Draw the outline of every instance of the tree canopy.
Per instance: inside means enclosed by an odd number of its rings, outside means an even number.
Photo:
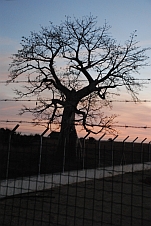
[[[119,89],[124,86],[131,95],[135,102],[137,99],[137,93],[141,85],[140,81],[135,79],[135,74],[138,74],[141,68],[148,65],[146,53],[147,48],[141,48],[136,40],[136,30],[132,33],[127,41],[123,44],[118,43],[110,34],[110,27],[106,22],[101,28],[97,23],[97,18],[90,15],[80,19],[67,17],[60,25],[54,25],[51,22],[49,27],[41,27],[40,32],[31,32],[30,38],[22,37],[21,48],[18,52],[12,56],[12,62],[10,66],[10,81],[14,80],[23,75],[27,76],[28,84],[26,87],[26,91],[16,90],[16,93],[22,98],[28,96],[37,96],[38,103],[34,108],[24,107],[22,113],[27,111],[32,113],[38,120],[47,119],[49,124],[54,123],[61,123],[61,132],[67,140],[70,132],[75,129],[74,123],[81,124],[86,131],[96,133],[102,132],[104,130],[112,131],[115,129],[112,126],[115,115],[107,116],[104,112],[103,108],[109,105],[113,95],[119,93]],[[94,128],[94,124],[99,126]]]

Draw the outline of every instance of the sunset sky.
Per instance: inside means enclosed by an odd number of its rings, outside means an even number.
[[[8,79],[10,58],[11,54],[16,53],[20,47],[21,37],[23,36],[28,37],[31,31],[39,31],[41,26],[48,26],[50,21],[58,25],[65,20],[65,16],[80,17],[90,15],[90,13],[98,18],[98,25],[103,26],[105,20],[111,27],[110,31],[112,35],[118,42],[122,43],[128,39],[131,33],[135,30],[137,30],[137,39],[140,43],[140,47],[151,47],[151,0],[81,0],[0,0],[0,100],[9,99],[13,99],[15,96],[13,89],[22,85],[23,84],[11,84],[7,87],[4,82]],[[139,98],[142,102],[136,104],[132,102],[124,102],[124,100],[131,100],[131,98],[125,91],[116,99],[119,101],[123,100],[123,102],[113,102],[113,107],[111,113],[115,113],[119,115],[117,119],[118,123],[121,127],[117,127],[119,134],[119,138],[122,139],[129,135],[131,140],[132,140],[139,136],[139,141],[142,141],[146,137],[148,142],[151,141],[151,67],[151,66],[141,70],[138,76],[139,79],[145,79],[145,85],[143,89],[139,94]],[[25,103],[21,102],[4,101],[0,101],[0,128],[5,127],[12,129],[18,122],[4,122],[7,121],[32,121],[32,115],[18,116],[19,110]],[[21,123],[18,129],[19,132],[28,133],[42,133],[45,128],[39,127],[34,128],[29,124],[25,124]],[[151,50],[146,53],[150,57],[149,62],[151,64]],[[133,127],[150,127],[145,129],[141,128],[130,128]],[[126,128],[121,126],[131,126]]]

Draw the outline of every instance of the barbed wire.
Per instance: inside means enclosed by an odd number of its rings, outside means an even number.
[[[43,124],[47,124],[48,126],[48,121],[27,121],[23,120],[25,121],[19,120],[0,120],[0,123],[18,123],[23,124],[21,123],[28,124],[38,124],[36,125],[40,124],[38,125]],[[151,126],[142,126],[126,125],[114,125],[113,123],[112,127],[116,127],[127,128],[132,128],[147,129],[151,129]],[[100,125],[94,124],[90,126],[97,127],[105,127],[104,125]],[[61,124],[57,122],[53,122],[52,125],[54,124],[55,125],[59,125]],[[77,123],[73,124],[76,126],[82,126],[81,124]]]
[[[25,80],[12,81],[8,81],[10,82],[4,80],[0,80],[0,83],[6,83],[4,84],[11,83],[24,83],[37,82],[36,80],[29,80],[31,81]],[[147,78],[141,79],[137,78],[134,78],[130,80],[143,81],[151,81],[151,78]],[[85,79],[81,80],[83,79],[79,80],[79,81],[84,82],[88,80],[83,80]],[[61,79],[61,81],[65,81],[68,79]],[[41,82],[40,80],[39,82]]]
[[[27,100],[23,99],[0,99],[0,102],[40,102],[42,100],[35,99],[25,99]],[[111,100],[107,102],[130,102],[135,103],[137,102],[133,100]],[[140,101],[136,101],[138,102],[151,102],[151,100],[138,100]],[[52,101],[49,99],[42,99],[43,102],[44,101]]]

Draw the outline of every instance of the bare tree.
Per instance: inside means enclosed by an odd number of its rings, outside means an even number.
[[[75,123],[80,124],[87,132],[98,133],[104,130],[110,131],[114,131],[113,123],[115,115],[108,116],[104,114],[102,108],[109,105],[113,94],[119,93],[119,88],[124,86],[130,93],[133,99],[137,102],[137,93],[142,84],[133,76],[140,71],[138,69],[148,65],[147,60],[148,58],[145,53],[148,48],[141,48],[135,38],[137,32],[133,32],[130,37],[123,45],[118,43],[110,36],[109,31],[110,27],[106,23],[101,27],[97,26],[97,18],[90,15],[79,19],[66,17],[65,21],[58,26],[54,26],[52,22],[49,27],[42,27],[40,33],[32,32],[29,38],[23,37],[21,43],[22,47],[17,54],[13,55],[10,67],[10,81],[17,79],[20,75],[26,75],[28,80],[28,85],[25,87],[27,92],[16,90],[20,98],[32,95],[37,96],[38,104],[33,108],[23,107],[22,112],[31,112],[34,116],[40,120],[46,119],[50,123],[61,123],[60,136],[58,148],[61,157],[63,154],[63,145],[65,141],[68,147],[71,140],[71,134],[75,133]],[[94,128],[94,124],[99,126]]]

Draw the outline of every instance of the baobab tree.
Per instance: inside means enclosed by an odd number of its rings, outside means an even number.
[[[63,156],[63,145],[66,141],[66,147],[70,146],[71,134],[75,133],[75,124],[80,124],[87,132],[98,133],[106,130],[112,133],[114,129],[113,124],[115,115],[108,116],[104,112],[103,107],[108,106],[113,95],[119,93],[120,87],[125,87],[135,101],[137,101],[137,93],[142,84],[137,80],[135,80],[135,76],[143,66],[148,66],[146,52],[147,48],[141,48],[136,40],[136,34],[135,30],[124,44],[118,44],[116,40],[109,35],[110,26],[106,23],[101,27],[97,25],[97,18],[90,15],[82,18],[81,19],[66,17],[65,21],[58,26],[51,23],[49,27],[42,27],[40,33],[32,32],[29,38],[23,37],[21,43],[21,48],[17,53],[12,56],[12,62],[10,66],[10,77],[9,81],[13,81],[22,75],[26,75],[28,83],[25,87],[27,91],[16,90],[17,95],[21,98],[29,96],[37,96],[37,105],[32,108],[24,106],[21,113],[27,112],[31,112],[34,116],[40,120],[47,120],[49,124],[54,123],[60,123],[60,135],[58,143],[58,151],[60,156]],[[67,153],[72,152],[69,149]]]

